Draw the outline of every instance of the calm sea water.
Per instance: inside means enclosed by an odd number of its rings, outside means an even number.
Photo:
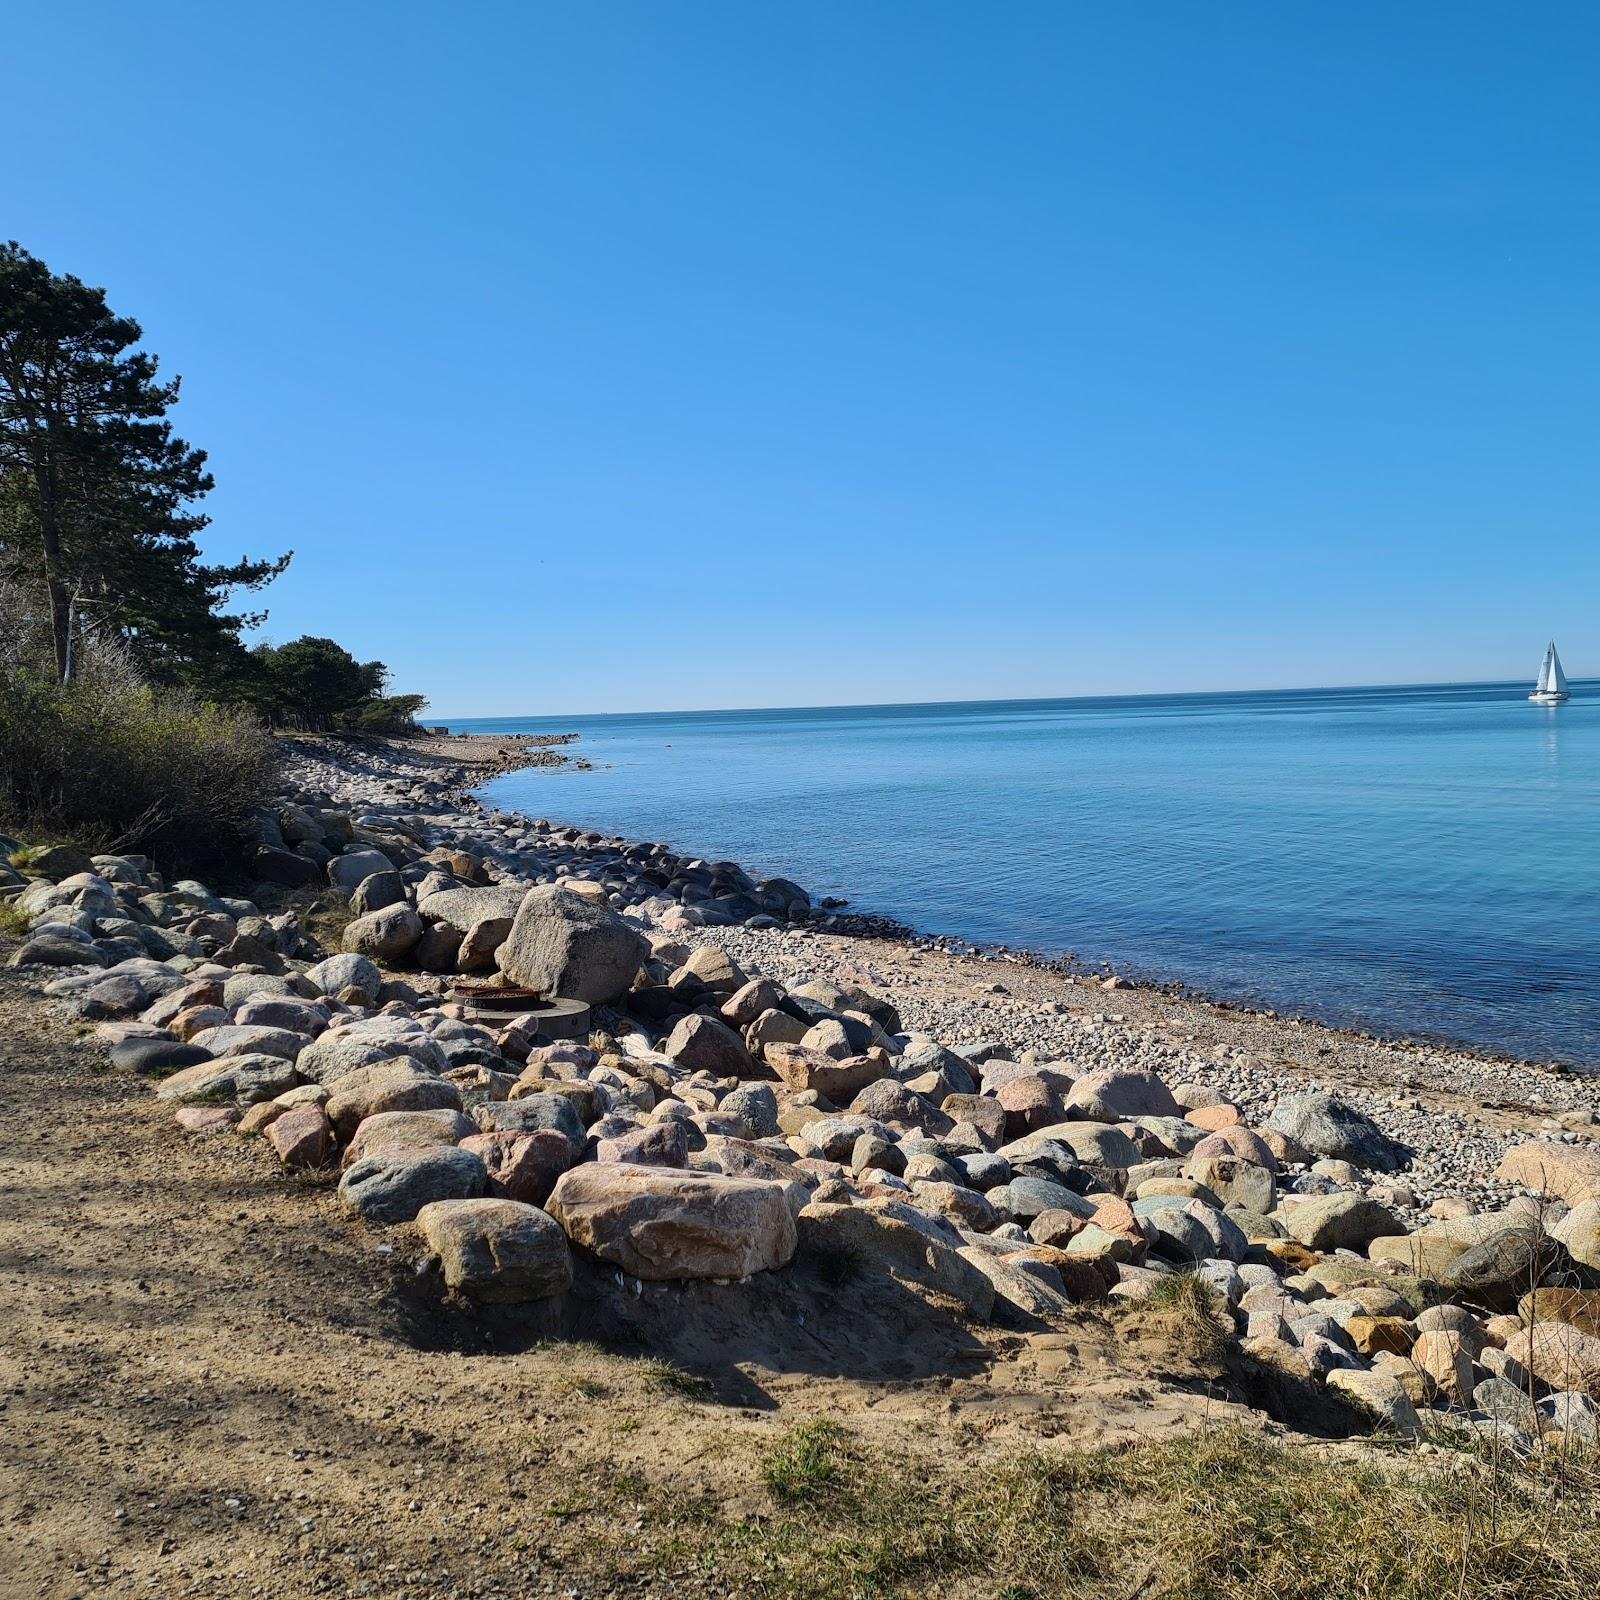
[[[1506,684],[535,719],[484,719],[451,724],[466,731],[579,732],[596,772],[524,771],[496,780],[485,793],[496,804],[739,862],[932,932],[1110,962],[1120,969],[1390,1033],[1440,1037],[1517,1055],[1600,1066],[1600,685],[1574,684],[1574,700],[1554,710],[1529,705],[1526,684]]]

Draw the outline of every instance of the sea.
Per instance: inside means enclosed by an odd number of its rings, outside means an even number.
[[[502,776],[480,791],[491,804],[742,864],[930,933],[1059,957],[1379,1034],[1456,1043],[1487,1052],[1600,1070],[1600,682],[1574,682],[1569,703],[1535,707],[1519,683],[462,720],[451,731],[573,733],[594,770],[530,769]]]

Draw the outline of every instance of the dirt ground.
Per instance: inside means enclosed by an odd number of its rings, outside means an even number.
[[[444,1306],[406,1230],[370,1230],[340,1212],[331,1179],[286,1178],[260,1143],[183,1137],[143,1083],[108,1070],[101,1047],[52,1014],[7,972],[0,991],[0,1595],[476,1596],[731,1593],[717,1572],[679,1565],[669,1497],[690,1497],[721,1519],[767,1515],[760,1462],[791,1424],[826,1416],[847,1425],[869,1451],[929,1451],[977,1469],[1010,1451],[1164,1433],[1247,1411],[1226,1396],[1244,1391],[1143,1315],[1084,1312],[1081,1327],[1054,1334],[975,1330],[876,1276],[833,1287],[806,1264],[742,1285],[631,1286],[588,1270],[554,1322],[515,1308],[488,1315]]]

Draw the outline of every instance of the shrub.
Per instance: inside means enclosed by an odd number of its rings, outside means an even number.
[[[92,848],[148,854],[165,865],[196,871],[225,864],[243,851],[248,814],[270,789],[278,759],[275,743],[252,717],[201,703],[182,691],[149,688],[115,659],[97,661],[78,682],[65,686],[25,667],[0,674],[0,824],[13,833],[71,839]]]

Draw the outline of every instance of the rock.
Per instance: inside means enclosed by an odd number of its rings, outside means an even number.
[[[474,1134],[461,1140],[461,1147],[479,1156],[487,1168],[490,1194],[542,1207],[559,1177],[573,1164],[574,1153],[570,1139],[558,1131],[543,1128],[524,1131],[504,1130]]]
[[[575,1157],[583,1151],[587,1142],[585,1126],[575,1102],[563,1095],[552,1091],[531,1093],[507,1102],[481,1102],[473,1108],[472,1116],[483,1131],[508,1131],[525,1132],[541,1129],[555,1131],[567,1139]]]
[[[266,1126],[265,1136],[285,1168],[306,1169],[320,1166],[327,1160],[332,1146],[332,1127],[321,1106],[307,1104],[288,1108]]]
[[[1600,1271],[1600,1200],[1591,1199],[1576,1204],[1566,1216],[1550,1228],[1551,1236],[1564,1246],[1575,1262],[1592,1270]]]
[[[343,1164],[346,1168],[367,1156],[402,1150],[415,1150],[461,1143],[476,1131],[476,1125],[459,1111],[447,1108],[380,1111],[366,1117],[359,1122],[344,1154]]]
[[[994,1309],[995,1287],[990,1278],[959,1253],[952,1240],[910,1206],[890,1201],[869,1201],[858,1205],[811,1202],[798,1214],[797,1225],[807,1258],[831,1276],[880,1273],[924,1291],[957,1301],[969,1317],[986,1322]]]
[[[1022,1158],[1032,1149],[1042,1144],[1057,1144],[1069,1151],[1074,1160],[1083,1164],[1111,1168],[1130,1168],[1139,1164],[1143,1158],[1138,1148],[1123,1130],[1110,1125],[1087,1122],[1066,1122],[1035,1132],[1000,1149],[1000,1154],[1014,1160]]]
[[[720,1007],[721,1017],[731,1026],[743,1029],[756,1022],[763,1013],[779,1006],[782,996],[776,985],[764,978],[751,979],[727,997]]]
[[[262,845],[256,849],[252,862],[252,874],[257,880],[285,887],[296,888],[307,886],[320,878],[322,873],[318,865],[307,857],[291,850],[271,845]]]
[[[510,916],[485,916],[473,922],[459,942],[458,965],[461,972],[494,971],[497,954],[510,934],[514,919]]]
[[[1142,1116],[1182,1117],[1182,1110],[1163,1081],[1153,1073],[1126,1069],[1112,1069],[1081,1076],[1072,1085],[1066,1097],[1067,1116],[1109,1123]]]
[[[1497,1375],[1491,1375],[1475,1385],[1472,1394],[1472,1404],[1477,1410],[1528,1433],[1536,1432],[1540,1415],[1530,1397],[1509,1380]]]
[[[1418,1438],[1422,1432],[1421,1420],[1410,1397],[1396,1379],[1371,1371],[1341,1368],[1331,1371],[1327,1377],[1327,1386],[1345,1395],[1381,1425],[1403,1438]]]
[[[455,1084],[422,1068],[409,1059],[397,1058],[356,1068],[333,1081],[326,1110],[341,1139],[350,1139],[363,1119],[386,1111],[461,1110],[460,1094]]]
[[[1470,1406],[1473,1386],[1473,1356],[1470,1348],[1458,1331],[1439,1329],[1419,1333],[1410,1352],[1411,1363],[1429,1379],[1435,1392],[1451,1406]]]
[[[723,949],[715,946],[701,946],[693,951],[683,965],[683,970],[697,979],[702,988],[715,994],[730,996],[747,984],[746,976]]]
[[[796,1090],[813,1090],[835,1104],[846,1104],[870,1083],[885,1075],[885,1065],[875,1057],[864,1056],[840,1061],[800,1045],[772,1043],[763,1051],[766,1062],[789,1087]]]
[[[1416,1339],[1416,1332],[1412,1325],[1402,1317],[1391,1315],[1378,1316],[1360,1314],[1350,1317],[1344,1326],[1358,1353],[1369,1357],[1384,1351],[1403,1356],[1408,1355]]]
[[[358,917],[406,902],[405,885],[399,873],[390,869],[375,873],[361,881],[356,887],[350,898],[351,911]]]
[[[565,1293],[573,1284],[573,1269],[569,1245],[560,1225],[544,1211],[532,1205],[498,1197],[434,1201],[420,1208],[415,1221],[430,1251],[440,1259],[447,1287],[482,1303],[524,1303]]]
[[[463,938],[461,933],[447,924],[441,923],[425,924],[423,933],[411,953],[411,962],[425,972],[446,973],[455,971]]]
[[[1208,1135],[1200,1140],[1189,1153],[1191,1160],[1231,1157],[1257,1165],[1271,1174],[1279,1170],[1280,1158],[1265,1137],[1242,1125],[1234,1125]]]
[[[988,1278],[996,1291],[990,1318],[1010,1326],[1023,1328],[1054,1325],[1072,1316],[1077,1308],[1075,1301],[1067,1294],[1060,1274],[1040,1263],[1030,1263],[1020,1253],[1001,1255],[991,1250],[967,1246],[959,1249],[958,1254]],[[1095,1283],[1104,1291],[1095,1274]]]
[[[1517,1313],[1522,1322],[1530,1325],[1549,1320],[1565,1322],[1594,1337],[1600,1337],[1600,1289],[1538,1288],[1521,1298],[1517,1307]]]
[[[365,878],[392,871],[392,862],[380,851],[368,848],[354,850],[333,858],[327,865],[326,874],[330,885],[348,898]]]
[[[169,1038],[128,1038],[112,1046],[110,1056],[111,1065],[119,1070],[152,1077],[166,1076],[181,1069],[193,1066],[209,1059],[208,1052],[201,1047]]]
[[[383,986],[384,976],[369,958],[358,953],[348,953],[330,957],[308,969],[304,975],[321,994],[336,996],[351,988],[359,990],[370,1004],[375,1004]]]
[[[181,1107],[176,1114],[175,1120],[184,1131],[197,1136],[214,1137],[230,1131],[241,1121],[241,1113],[237,1106],[212,1106],[190,1105]]]
[[[1340,1193],[1301,1200],[1284,1210],[1283,1221],[1289,1236],[1311,1249],[1323,1252],[1339,1249],[1364,1250],[1375,1237],[1394,1234],[1401,1228],[1398,1219],[1386,1208],[1360,1195]]]
[[[722,1022],[700,1013],[691,1013],[680,1020],[662,1046],[662,1053],[690,1071],[704,1070],[718,1077],[748,1078],[754,1071],[754,1065],[740,1036]]]
[[[517,910],[510,934],[497,953],[497,963],[508,979],[547,996],[576,999],[597,1005],[614,1004],[626,994],[649,950],[648,942],[613,911],[557,886],[545,885],[529,890]]]
[[[219,1059],[209,1059],[175,1072],[158,1083],[155,1092],[160,1100],[184,1104],[237,1100],[246,1103],[271,1099],[294,1086],[298,1079],[294,1064],[275,1056],[240,1055]]]
[[[692,1278],[736,1278],[786,1265],[796,1249],[796,1228],[781,1185],[641,1166],[591,1164],[571,1169],[557,1181],[548,1208],[572,1240],[634,1277],[653,1281]]]
[[[108,965],[108,958],[93,944],[69,938],[45,935],[32,937],[26,940],[11,957],[9,963],[12,968],[32,965],[55,966],[84,966],[103,967]]]
[[[1512,1336],[1505,1345],[1506,1355],[1545,1384],[1557,1390],[1572,1390],[1600,1399],[1600,1339],[1586,1333],[1569,1323],[1556,1321],[1536,1325]]]
[[[1499,1231],[1466,1251],[1438,1274],[1440,1285],[1456,1296],[1465,1297],[1493,1311],[1510,1311],[1521,1297],[1540,1284],[1547,1274],[1561,1264],[1565,1254],[1560,1245],[1532,1228],[1510,1228]]]
[[[1600,1148],[1593,1146],[1572,1146],[1551,1142],[1535,1142],[1516,1146],[1507,1151],[1494,1175],[1501,1180],[1540,1193],[1556,1196],[1575,1208],[1589,1201],[1600,1201]]]
[[[600,1162],[625,1163],[683,1169],[687,1164],[689,1152],[688,1126],[681,1121],[669,1120],[634,1129],[596,1141],[595,1159]]]
[[[425,930],[420,916],[404,901],[354,918],[343,930],[342,943],[346,951],[378,961],[398,961],[403,959],[421,939]]]
[[[474,1198],[483,1195],[488,1179],[483,1163],[475,1154],[457,1147],[442,1147],[411,1151],[396,1151],[365,1157],[345,1171],[337,1190],[343,1203],[372,1223],[396,1223],[412,1221],[424,1205],[441,1200]]]
[[[1361,1111],[1325,1092],[1313,1091],[1281,1098],[1266,1126],[1285,1135],[1315,1155],[1348,1161],[1357,1167],[1385,1172],[1399,1171],[1409,1164],[1410,1152],[1396,1141],[1389,1138]]]
[[[725,1095],[719,1105],[719,1110],[742,1121],[753,1139],[776,1137],[779,1132],[777,1099],[770,1085],[762,1083],[746,1083]]]
[[[274,1055],[293,1062],[309,1041],[304,1036],[289,1030],[261,1026],[217,1025],[191,1035],[191,1041],[214,1057],[241,1055]]]
[[[432,921],[445,923],[464,936],[480,921],[502,919],[513,920],[522,901],[528,892],[528,884],[519,884],[448,889],[419,896],[417,909],[422,916]]]
[[[35,850],[29,860],[27,870],[37,877],[59,880],[81,874],[94,874],[94,862],[89,852],[74,844],[59,844]]]

